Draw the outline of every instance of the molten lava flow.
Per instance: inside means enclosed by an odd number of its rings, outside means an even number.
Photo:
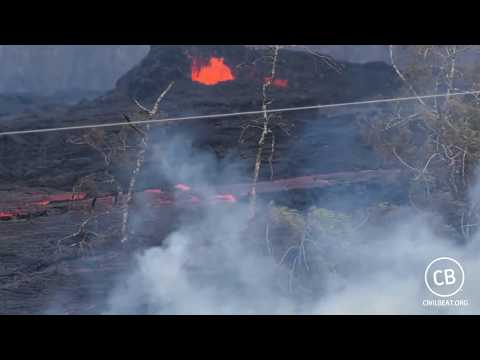
[[[199,199],[197,196],[192,196],[190,199],[191,203],[192,203],[196,204],[201,203],[200,197]]]
[[[265,83],[269,83],[269,82],[274,86],[278,88],[287,88],[288,86],[288,80],[284,79],[273,79],[272,81],[272,77],[266,77],[264,80]]]
[[[82,192],[81,193],[77,193],[72,195],[71,193],[60,194],[56,194],[48,196],[40,201],[34,202],[34,205],[46,206],[50,204],[52,202],[73,201],[83,200],[86,198],[87,194]]]
[[[151,206],[166,205],[172,205],[174,201],[173,197],[169,194],[166,193],[160,189],[148,189],[143,192],[148,195],[146,199],[147,203]]]
[[[8,220],[13,218],[19,214],[17,214],[12,212],[8,212],[0,211],[0,220]]]
[[[175,189],[185,192],[188,191],[190,191],[191,188],[187,185],[183,184],[177,184],[176,186],[175,184]]]
[[[215,196],[215,200],[222,201],[226,202],[233,203],[237,202],[237,198],[232,194],[226,194],[222,195],[217,195]]]
[[[143,192],[147,193],[160,194],[163,194],[163,191],[159,189],[148,189]]]
[[[234,80],[235,78],[230,68],[225,64],[223,58],[211,57],[208,62],[208,63],[202,66],[200,59],[194,58],[192,62],[191,73],[191,77],[192,81],[198,82],[207,85],[214,85],[222,82]]]

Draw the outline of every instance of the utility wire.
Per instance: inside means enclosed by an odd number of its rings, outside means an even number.
[[[78,130],[94,128],[104,128],[136,125],[152,123],[161,123],[179,121],[194,120],[211,119],[233,117],[253,115],[258,115],[266,113],[276,113],[321,109],[338,108],[343,107],[374,104],[394,102],[407,101],[445,97],[480,94],[480,91],[468,91],[462,92],[426,95],[418,96],[402,97],[351,102],[317,105],[296,107],[280,108],[274,109],[239,112],[217,114],[188,116],[146,120],[142,121],[119,122],[100,124],[93,124],[73,126],[24,130],[0,132],[0,136],[5,136],[30,134],[54,132]]]

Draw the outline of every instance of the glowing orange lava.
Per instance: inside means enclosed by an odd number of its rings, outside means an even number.
[[[273,81],[272,82],[272,77],[267,77],[264,79],[265,83],[271,82],[272,85],[278,88],[287,88],[288,86],[288,80],[284,79],[273,79]]]
[[[192,196],[190,199],[191,203],[197,204],[201,202],[200,198],[199,198],[196,196]]]
[[[0,219],[10,219],[14,217],[19,214],[8,212],[0,211]]]
[[[206,65],[202,65],[199,59],[194,58],[192,63],[191,72],[191,77],[192,81],[198,82],[208,86],[215,85],[221,82],[230,81],[235,79],[235,78],[231,70],[224,62],[224,58],[211,57]]]
[[[148,189],[143,192],[148,195],[145,199],[148,206],[156,206],[173,205],[174,201],[174,198],[160,189]]]
[[[230,194],[225,194],[223,195],[217,195],[215,196],[215,200],[223,201],[227,202],[234,203],[238,200],[237,199],[234,195]]]
[[[179,190],[183,194],[171,194],[160,189],[147,189],[142,192],[148,196],[145,199],[149,206],[172,206],[176,204],[179,206],[191,205],[229,203],[236,203],[238,200],[236,196],[228,193],[224,194],[211,195],[205,198],[192,194],[192,190],[190,186],[181,183],[175,185],[175,189]],[[31,208],[30,205],[42,206],[46,206],[53,202],[58,202],[81,201],[89,199],[86,193],[81,192],[75,194],[67,193],[48,195],[36,201],[28,202],[21,206],[16,208],[8,208],[0,210],[0,221],[7,221],[21,217],[28,217],[29,215],[38,214],[38,209]],[[114,196],[109,196],[98,197],[97,205],[100,204],[107,206],[114,206],[116,202]]]
[[[189,191],[190,191],[191,188],[187,185],[183,184],[177,184],[176,186],[175,184],[175,189],[177,189],[184,192]]]
[[[149,189],[145,190],[145,193],[163,194],[163,191],[159,189]]]
[[[37,202],[32,203],[35,205],[44,206],[48,206],[51,202],[60,201],[74,201],[81,200],[85,199],[87,194],[82,192],[81,193],[77,193],[72,195],[71,193],[57,194],[51,195]]]

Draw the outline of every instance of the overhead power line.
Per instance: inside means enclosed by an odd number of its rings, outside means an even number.
[[[263,110],[259,110],[227,113],[203,115],[198,115],[157,119],[152,119],[140,121],[120,122],[97,124],[90,124],[73,126],[48,128],[0,132],[0,136],[5,136],[43,133],[67,131],[80,130],[94,128],[106,128],[146,124],[162,123],[179,121],[211,119],[257,115],[268,113],[277,113],[309,110],[322,109],[326,109],[384,103],[408,101],[423,99],[429,99],[443,97],[451,97],[465,95],[471,95],[480,94],[480,91],[468,91],[461,92],[437,94],[403,97],[380,99],[352,102],[293,107],[282,108]]]

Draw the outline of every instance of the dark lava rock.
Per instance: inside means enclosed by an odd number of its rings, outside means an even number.
[[[149,107],[170,82],[175,81],[175,85],[161,104],[162,115],[177,116],[256,110],[260,110],[262,103],[262,86],[271,69],[271,52],[234,45],[223,46],[161,45],[152,47],[147,57],[118,81],[115,89],[92,101],[86,101],[74,106],[58,108],[51,111],[2,119],[2,130],[22,129],[124,121],[122,114],[139,112],[133,102],[134,98]],[[380,167],[380,161],[362,142],[355,124],[357,107],[338,115],[331,111],[302,111],[282,114],[282,123],[289,123],[289,136],[279,128],[275,130],[276,148],[273,160],[275,178],[323,172],[371,169]],[[400,84],[392,68],[384,63],[357,64],[336,62],[325,57],[282,49],[279,54],[276,79],[288,80],[288,87],[273,87],[269,90],[270,108],[275,108],[338,103],[392,96],[398,91]],[[77,179],[84,175],[103,171],[104,165],[100,155],[87,146],[67,143],[68,137],[81,134],[77,131],[0,137],[0,180],[22,182],[31,186],[46,186],[69,189]],[[252,116],[180,122],[166,126],[154,126],[152,132],[152,145],[167,146],[171,138],[180,135],[189,140],[185,145],[193,155],[204,152],[214,154],[218,160],[217,168],[229,163],[240,177],[237,181],[248,179],[252,172],[258,135],[255,131],[247,133],[243,141],[239,141],[243,125],[259,117]],[[192,59],[206,64],[211,56],[225,59],[223,63],[230,68],[235,79],[209,86],[191,80]],[[149,153],[141,186],[154,186],[160,179],[148,170],[159,168],[159,158]],[[272,176],[268,166],[264,166],[261,177],[267,179]]]

